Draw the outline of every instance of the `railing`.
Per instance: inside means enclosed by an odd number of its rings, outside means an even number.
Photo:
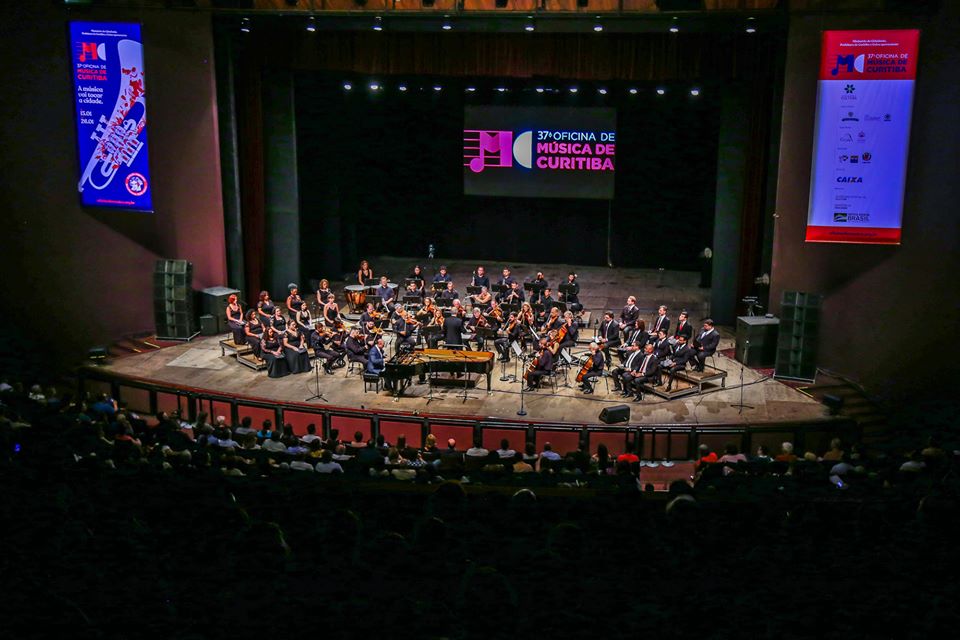
[[[515,449],[522,450],[527,442],[533,442],[539,452],[548,441],[558,453],[574,450],[581,442],[591,452],[602,442],[612,453],[623,452],[629,444],[645,460],[693,460],[700,444],[705,443],[715,451],[732,442],[745,452],[752,452],[761,444],[777,452],[783,441],[793,442],[797,452],[825,450],[831,437],[842,436],[855,441],[859,436],[856,423],[850,419],[835,417],[815,421],[730,424],[726,423],[604,425],[592,423],[571,423],[529,420],[494,419],[433,413],[429,414],[355,408],[262,399],[141,379],[90,366],[78,371],[79,392],[106,393],[138,413],[153,416],[160,412],[177,410],[182,418],[193,422],[201,411],[212,417],[223,414],[231,424],[238,424],[243,417],[251,417],[257,427],[266,418],[276,425],[292,424],[296,433],[304,434],[309,423],[315,424],[318,434],[327,437],[334,428],[346,439],[359,430],[365,439],[382,435],[391,443],[403,434],[411,446],[420,446],[429,434],[433,434],[442,447],[451,436],[465,449],[479,439],[487,449],[495,449],[505,437]]]

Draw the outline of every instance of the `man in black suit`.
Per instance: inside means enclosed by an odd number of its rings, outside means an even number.
[[[593,380],[601,376],[604,366],[605,360],[599,346],[596,342],[591,342],[589,346],[590,351],[588,357],[588,361],[589,367],[581,380],[581,390],[586,394],[591,394],[594,392],[593,385]]]
[[[462,333],[463,333],[463,320],[459,317],[455,315],[451,315],[443,320],[442,332],[444,343],[444,348],[449,349],[464,349]]]
[[[367,362],[367,349],[363,342],[358,329],[353,328],[345,342],[345,346],[350,360],[361,364],[365,369]]]
[[[613,311],[605,311],[603,320],[596,331],[596,339],[601,348],[607,367],[611,367],[612,361],[609,349],[618,347],[620,343],[619,325],[614,321]]]
[[[720,339],[719,334],[715,328],[713,320],[708,318],[704,320],[702,331],[694,342],[695,359],[695,370],[702,372],[704,369],[706,359],[715,353],[719,344]]]
[[[688,314],[685,310],[680,312],[678,319],[678,323],[673,335],[675,339],[681,335],[684,336],[687,343],[689,343],[692,338],[692,334],[693,328],[688,318]]]
[[[624,396],[629,396],[632,392],[635,396],[634,402],[638,402],[643,399],[643,395],[641,385],[647,383],[658,384],[659,378],[659,361],[654,353],[654,348],[652,344],[647,344],[645,348],[643,357],[640,361],[635,370],[628,371],[621,380],[624,388]]]
[[[654,353],[660,361],[668,357],[672,354],[672,346],[668,340],[666,330],[662,329],[656,334],[656,338],[651,343],[654,347]]]
[[[537,366],[527,377],[528,387],[524,390],[532,391],[540,387],[541,378],[550,374],[554,367],[554,354],[547,346],[547,337],[545,336],[540,338]]]
[[[660,330],[662,330],[669,334],[670,320],[666,314],[668,308],[664,305],[660,305],[658,309],[658,314],[656,318],[653,322],[649,333],[651,338],[655,338]]]
[[[612,370],[612,374],[614,385],[614,389],[626,397],[630,393],[625,386],[625,381],[628,382],[632,377],[630,374],[638,369],[643,360],[643,352],[639,350],[631,351],[621,366]]]
[[[631,326],[633,326],[640,316],[640,311],[636,304],[636,298],[633,296],[629,296],[627,300],[627,304],[624,306],[620,315],[620,328],[625,331]]]
[[[524,295],[522,287],[520,287],[518,282],[512,281],[509,285],[510,289],[503,293],[498,293],[496,297],[497,301],[503,304],[513,304],[520,305],[524,300]]]
[[[676,346],[668,362],[669,366],[662,367],[662,371],[666,372],[668,376],[668,383],[665,391],[669,392],[672,388],[673,382],[677,373],[684,370],[694,356],[694,352],[691,346],[687,342],[685,335],[678,335]]]
[[[544,304],[543,299],[544,294],[549,285],[542,272],[537,272],[536,276],[530,283],[533,287],[530,294],[530,300],[531,304]]]
[[[415,340],[413,336],[414,325],[408,321],[406,312],[401,309],[398,316],[393,325],[393,327],[396,337],[395,347],[398,353],[403,352],[411,351],[415,344]]]
[[[625,328],[624,338],[622,344],[618,350],[618,355],[622,363],[633,352],[642,351],[648,340],[648,335],[643,328],[643,321],[638,318],[631,327]]]
[[[497,284],[503,285],[509,288],[517,280],[512,276],[509,268],[504,268],[502,273],[502,277]]]

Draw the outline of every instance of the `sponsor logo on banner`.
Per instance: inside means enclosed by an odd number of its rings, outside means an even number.
[[[855,72],[862,73],[864,69],[865,56],[864,54],[858,55],[838,55],[836,59],[836,64],[830,75],[837,76],[843,66],[848,73]]]
[[[847,222],[847,213],[843,212],[835,212],[833,216],[834,222]]]
[[[128,175],[125,180],[125,185],[127,190],[131,195],[140,196],[146,192],[148,184],[146,179],[142,174],[134,172]]]
[[[860,120],[855,115],[853,111],[848,111],[845,116],[841,118],[841,122],[859,122]]]
[[[872,158],[873,157],[871,152],[864,152],[861,154],[861,158],[863,162],[863,163],[867,163],[871,162]]]
[[[862,183],[863,181],[862,177],[858,176],[838,176],[836,180],[839,183]]]

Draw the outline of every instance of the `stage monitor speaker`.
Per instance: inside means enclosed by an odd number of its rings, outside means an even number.
[[[614,424],[622,422],[628,422],[630,418],[630,407],[627,405],[622,404],[604,408],[599,415],[599,420],[606,424]]]
[[[771,367],[776,363],[777,342],[779,323],[779,318],[768,318],[764,316],[741,316],[737,318],[736,333],[736,360],[749,367]]]
[[[217,335],[219,331],[217,319],[215,316],[208,314],[200,315],[200,330],[202,335],[209,336]]]
[[[226,331],[226,308],[230,295],[235,295],[240,296],[240,291],[229,287],[218,286],[204,289],[200,292],[200,296],[199,313],[203,315],[212,315],[217,321],[218,332]]]
[[[784,291],[782,295],[775,373],[775,377],[779,378],[811,382],[815,380],[817,369],[817,348],[820,314],[823,298],[820,294]]]

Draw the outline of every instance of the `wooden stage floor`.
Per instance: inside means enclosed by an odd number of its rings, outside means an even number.
[[[826,417],[825,407],[805,394],[748,368],[744,369],[743,403],[755,406],[740,413],[730,405],[739,402],[740,363],[717,354],[716,366],[728,372],[726,389],[705,387],[702,395],[691,395],[667,401],[648,393],[641,403],[626,402],[631,408],[631,424],[695,424],[699,423],[748,424],[817,420]],[[189,387],[271,401],[301,402],[314,393],[315,382],[314,373],[292,375],[277,379],[268,378],[265,371],[255,371],[238,363],[230,353],[222,357],[218,336],[196,339],[190,343],[114,360],[100,369],[150,381]],[[477,417],[488,419],[518,419],[516,413],[520,406],[520,383],[500,382],[501,368],[496,363],[492,376],[492,393],[488,395],[485,381],[482,377],[463,400],[463,386],[433,386],[433,400],[428,399],[429,385],[412,383],[397,402],[388,391],[364,393],[362,379],[357,371],[348,376],[346,368],[336,370],[333,376],[320,373],[320,390],[332,406]],[[588,396],[576,390],[575,369],[570,372],[569,387],[559,386],[556,395],[549,388],[523,395],[527,414],[524,420],[592,424],[598,423],[598,414],[605,407],[625,402],[614,392],[607,395],[603,381],[597,385],[595,394]],[[728,348],[733,342],[728,337],[721,342],[721,348]],[[515,371],[512,362],[506,373]]]

